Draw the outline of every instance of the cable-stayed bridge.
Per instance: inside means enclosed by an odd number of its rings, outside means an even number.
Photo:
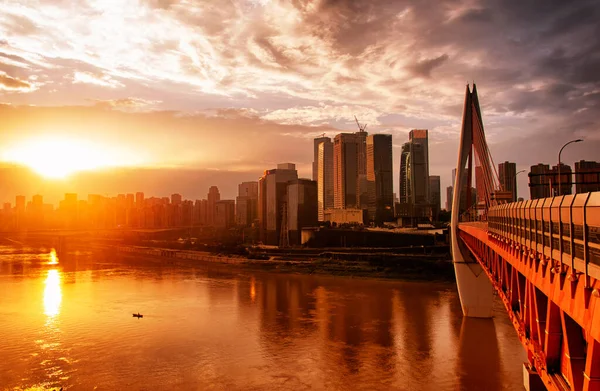
[[[474,84],[472,90],[467,85],[452,207],[451,244],[459,294],[464,315],[471,317],[491,317],[494,295],[500,297],[527,353],[528,362],[524,364],[524,386],[530,390],[555,390],[600,391],[600,192],[587,193],[508,203],[505,189],[501,189],[490,152],[487,146],[476,88]],[[475,205],[466,209],[460,197],[467,199],[466,205],[472,205],[471,182],[473,172],[477,173],[477,194],[481,197]]]

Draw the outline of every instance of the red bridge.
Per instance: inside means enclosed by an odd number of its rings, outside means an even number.
[[[498,183],[493,164],[485,139],[475,85],[472,92],[467,87],[461,139],[453,199],[452,230],[452,248],[458,287],[464,316],[491,317],[494,295],[500,297],[528,355],[528,362],[524,366],[524,386],[530,390],[569,390],[600,391],[600,192],[570,195],[512,203],[502,203],[503,192]],[[460,210],[461,189],[467,188],[462,170],[468,170],[467,180],[470,185],[473,161],[479,174],[478,193],[484,194],[484,200],[478,200],[477,206],[465,211]],[[471,195],[467,194],[468,206]]]

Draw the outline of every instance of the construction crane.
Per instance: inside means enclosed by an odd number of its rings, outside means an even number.
[[[285,248],[289,247],[289,228],[287,218],[287,204],[285,201],[282,205],[282,216],[280,230],[279,247],[281,248]]]
[[[354,116],[356,123],[359,129],[359,132],[365,132],[366,128],[367,128],[367,124],[365,124],[361,125],[358,120],[356,116]]]

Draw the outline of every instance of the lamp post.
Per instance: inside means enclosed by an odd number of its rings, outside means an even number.
[[[527,171],[523,169],[515,173],[514,177],[513,178],[513,184],[514,198],[512,201],[512,202],[516,202],[517,200],[517,191],[516,193],[517,187],[517,183],[516,179],[519,173],[521,173]]]
[[[572,140],[563,145],[559,152],[558,157],[558,164],[557,168],[558,174],[558,182],[557,180],[558,186],[558,196],[560,196],[562,192],[561,185],[561,154],[564,148],[568,145],[572,143],[582,142],[584,140],[580,139],[575,139],[577,140]]]

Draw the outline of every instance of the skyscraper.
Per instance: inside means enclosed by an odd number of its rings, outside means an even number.
[[[429,173],[428,150],[428,130],[424,129],[415,129],[410,131],[409,136],[409,141],[402,146],[400,165],[400,203],[425,204],[429,203]]]
[[[171,203],[177,205],[178,205],[182,203],[182,196],[180,195],[181,194],[175,193],[171,195]]]
[[[540,163],[536,165],[531,166],[529,176],[530,198],[531,199],[545,198],[550,197],[550,186],[549,184],[551,180],[550,175],[550,169],[549,165]]]
[[[582,160],[575,163],[575,173],[576,193],[582,193],[600,191],[600,163],[593,161],[588,161]]]
[[[306,179],[296,179],[288,182],[287,191],[287,224],[289,244],[294,245],[300,244],[301,238],[301,229],[307,227],[314,227],[318,225],[317,182]]]
[[[322,141],[318,144],[317,174],[318,208],[318,217],[319,221],[324,221],[324,210],[329,209],[334,207],[334,181],[333,158],[333,144],[329,138],[322,138]]]
[[[236,224],[243,226],[250,226],[258,216],[258,182],[253,181],[251,182],[244,182],[238,185],[238,195],[236,199]]]
[[[413,191],[413,204],[427,203],[429,200],[429,191],[428,187],[429,181],[428,139],[428,129],[414,129],[409,132],[409,141],[411,144],[411,179]]]
[[[392,136],[384,134],[369,135],[366,140],[367,159],[368,203],[368,207],[369,219],[377,224],[393,219],[393,169],[392,146]]]
[[[220,201],[220,194],[217,186],[211,186],[207,195],[208,204],[207,207],[207,225],[214,226],[215,224],[216,202]]]
[[[434,220],[437,220],[441,206],[441,180],[440,176],[429,176],[429,184],[430,198],[429,203],[433,205],[432,210]]]
[[[327,142],[327,141],[331,143],[331,139],[330,138],[323,135],[322,137],[318,137],[313,139],[313,151],[312,176],[312,180],[317,181],[318,179],[319,152],[319,146],[323,141]]]
[[[137,208],[143,208],[144,206],[144,193],[142,192],[137,192],[135,195],[135,203]]]
[[[405,204],[410,203],[411,198],[410,165],[410,150],[411,144],[408,142],[402,145],[400,161],[399,190],[399,203]]]
[[[258,213],[260,232],[260,236],[263,243],[273,245],[277,245],[279,241],[284,204],[287,202],[287,183],[292,180],[299,179],[294,164],[288,163],[278,164],[277,169],[266,170],[258,183],[259,192]]]
[[[477,198],[476,188],[471,187],[472,183],[469,182],[468,177],[468,169],[465,167],[462,171],[462,176],[461,180],[464,185],[460,191],[459,208],[459,213],[461,214],[471,207],[475,202],[476,204]],[[452,188],[454,191],[456,180],[456,169],[452,169]],[[469,206],[467,200],[467,195],[468,189],[471,189],[471,205]],[[450,208],[452,205],[453,193],[450,198]]]
[[[572,194],[572,171],[570,166],[563,163],[561,163],[560,172],[560,192],[559,189],[559,177],[558,166],[553,166],[550,171],[552,180],[552,191],[553,195],[567,195]]]
[[[505,161],[504,163],[500,163],[498,167],[498,171],[501,189],[503,191],[510,191],[512,194],[511,202],[516,202],[517,198],[517,187],[516,168],[516,164],[511,162]]]
[[[235,225],[235,200],[220,200],[215,202],[215,207],[214,224],[216,228],[224,229],[228,229]]]
[[[342,133],[337,135],[334,139],[334,162],[333,166],[334,176],[334,208],[362,208],[361,201],[366,201],[366,140],[367,132],[358,132],[356,133]]]
[[[452,211],[453,193],[453,186],[448,186],[446,189],[446,211],[450,212]]]

